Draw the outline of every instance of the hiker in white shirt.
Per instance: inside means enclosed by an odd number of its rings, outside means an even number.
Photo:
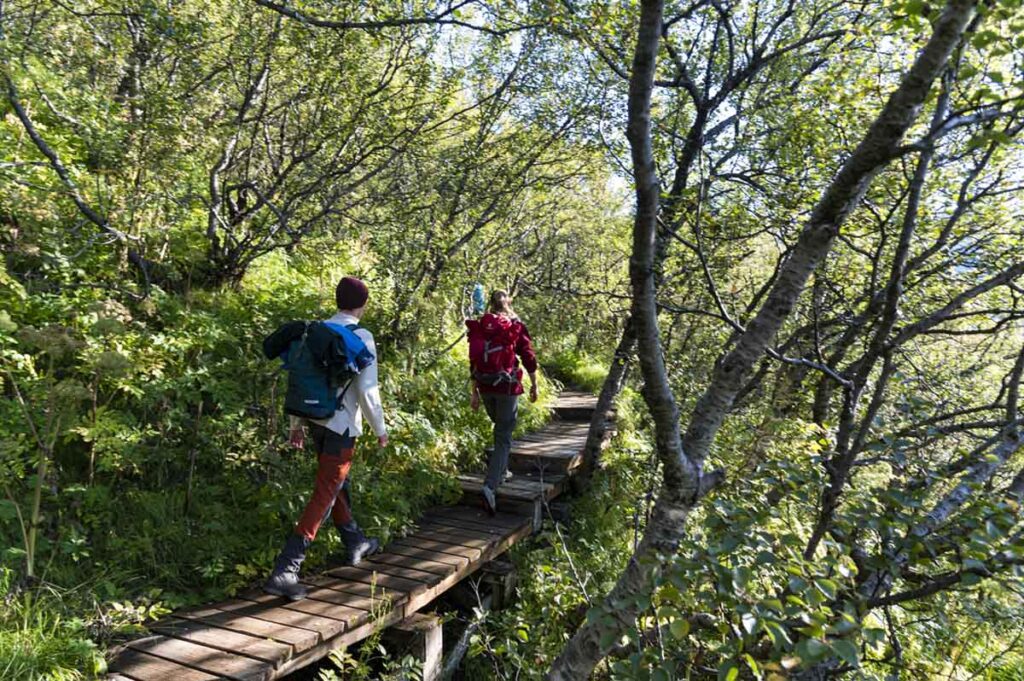
[[[344,386],[338,388],[339,404],[332,416],[322,419],[304,419],[292,417],[290,440],[297,447],[303,447],[307,427],[318,455],[318,468],[313,493],[301,517],[276,560],[274,570],[264,587],[268,593],[298,600],[306,597],[306,589],[300,584],[298,574],[306,552],[322,523],[330,517],[341,536],[346,549],[346,564],[356,565],[366,556],[379,550],[379,540],[365,536],[352,516],[348,477],[354,454],[356,438],[361,435],[363,417],[368,422],[381,447],[387,446],[388,438],[378,384],[378,362],[373,361]],[[338,312],[326,322],[349,327],[364,343],[376,359],[377,353],[372,333],[357,325],[365,310],[368,298],[368,289],[362,281],[353,277],[344,277],[335,289]]]

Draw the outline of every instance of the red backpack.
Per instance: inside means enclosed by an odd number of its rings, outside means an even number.
[[[520,382],[521,373],[519,369],[515,349],[522,332],[522,324],[517,320],[487,312],[480,320],[467,320],[470,362],[473,377],[481,384],[496,386],[503,384],[515,384]]]

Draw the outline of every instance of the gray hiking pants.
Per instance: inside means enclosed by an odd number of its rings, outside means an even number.
[[[508,466],[512,439],[512,434],[516,424],[518,409],[518,395],[509,395],[481,393],[481,398],[488,415],[494,424],[494,448],[489,458],[488,467],[485,483],[490,489],[496,490],[504,479],[505,472]]]

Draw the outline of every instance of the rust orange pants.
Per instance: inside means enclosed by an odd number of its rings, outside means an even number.
[[[352,520],[347,479],[355,449],[355,438],[345,434],[341,435],[319,425],[310,424],[309,428],[318,456],[318,465],[313,492],[295,528],[295,533],[312,541],[321,525],[330,517],[335,525],[345,525]]]

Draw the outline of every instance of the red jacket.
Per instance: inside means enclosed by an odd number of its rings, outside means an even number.
[[[471,370],[476,380],[481,370],[485,344],[503,346],[508,344],[512,352],[508,353],[512,364],[504,368],[514,375],[514,382],[504,382],[494,385],[477,379],[477,385],[481,393],[519,395],[524,392],[522,382],[523,371],[519,366],[519,359],[528,373],[534,373],[537,368],[537,361],[529,333],[525,325],[517,318],[491,313],[487,313],[478,320],[466,320],[470,349],[470,360]]]

